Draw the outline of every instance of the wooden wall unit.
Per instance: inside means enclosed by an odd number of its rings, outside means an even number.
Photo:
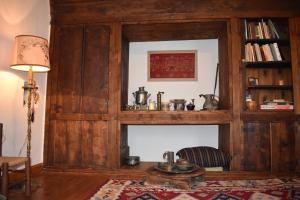
[[[51,166],[58,166],[63,168],[74,167],[106,167],[108,159],[108,105],[109,97],[108,90],[109,86],[108,77],[109,53],[108,53],[110,37],[110,27],[101,25],[86,26],[82,25],[62,25],[60,26],[53,26],[52,37],[54,41],[52,55],[52,63],[53,69],[49,77],[48,84],[48,91],[47,106],[50,106],[50,110],[47,114],[48,125],[45,143],[45,150],[44,158],[46,163]],[[98,153],[103,151],[103,155]]]
[[[231,170],[260,171],[278,172],[299,170],[300,160],[299,156],[300,84],[300,6],[299,2],[261,0],[253,2],[216,0],[212,1],[205,1],[135,0],[113,1],[83,0],[50,0],[51,10],[51,70],[48,75],[44,158],[44,165],[50,168],[71,169],[75,168],[79,169],[120,168],[129,150],[127,138],[127,124],[219,124],[219,148],[232,156]],[[219,39],[220,83],[220,110],[209,112],[205,111],[201,112],[136,112],[124,111],[127,103],[128,87],[128,75],[129,43],[136,41],[148,41],[206,39]],[[281,18],[287,19],[289,25],[290,55],[291,59],[289,77],[284,77],[293,84],[292,93],[289,98],[294,100],[295,109],[291,112],[249,112],[245,110],[244,99],[244,91],[245,71],[242,63],[244,46],[243,42],[242,19],[247,18],[262,18],[260,17]],[[250,70],[246,73],[260,73]],[[275,68],[273,73],[279,73]]]

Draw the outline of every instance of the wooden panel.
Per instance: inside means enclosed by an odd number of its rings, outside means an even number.
[[[232,95],[230,106],[232,107],[233,119],[231,123],[230,134],[230,151],[232,156],[231,167],[232,170],[241,170],[241,160],[243,157],[243,137],[241,129],[241,123],[240,116],[242,96],[241,84],[242,82],[240,72],[241,48],[240,22],[240,19],[236,18],[231,18],[230,25],[228,29],[228,48],[231,50],[228,52],[229,56],[229,89],[230,93],[227,95]]]
[[[81,126],[80,122],[76,121],[64,121],[54,120],[50,122],[50,133],[49,140],[50,138],[48,149],[49,149],[48,160],[48,164],[53,164],[57,166],[63,167],[68,166],[79,166],[80,162],[80,150],[81,130]]]
[[[243,131],[244,137],[244,145],[243,166],[244,170],[257,171],[270,171],[271,167],[270,156],[270,129],[268,123],[244,123]]]
[[[213,23],[211,22],[179,23],[166,23],[144,24],[140,24],[124,25],[123,30],[123,37],[127,40],[131,42],[142,41],[157,41],[176,40],[180,40],[203,39],[216,39],[220,34],[220,30],[224,30],[226,33],[226,23],[219,21],[213,21]]]
[[[261,85],[279,85],[279,80],[283,80],[285,86],[286,85],[292,85],[292,81],[291,70],[290,68],[268,68],[270,69],[264,68],[259,69],[253,68],[249,68],[247,69],[246,78],[246,82],[249,82],[247,81],[249,77],[253,77],[258,78],[258,84]]]
[[[82,151],[82,165],[86,167],[88,166],[99,167],[105,167],[107,163],[108,159],[107,154],[108,156],[108,127],[107,122],[103,121],[85,121],[83,122],[82,123],[82,142],[81,140],[82,146],[81,145]]]
[[[50,124],[50,134],[53,135],[51,139],[52,139],[51,146],[53,155],[50,155],[49,159],[53,158],[52,163],[51,160],[50,161],[50,162],[57,166],[64,166],[66,163],[67,158],[66,139],[66,131],[67,125],[65,121],[51,121]]]
[[[230,139],[230,124],[226,124],[224,125],[219,125],[218,142],[218,149],[219,149],[224,152],[230,155],[232,155],[232,153],[230,149],[231,142]]]
[[[229,111],[225,110],[216,110],[214,111],[196,111],[192,112],[186,111],[124,111],[119,114],[119,119],[121,124],[229,124],[231,120],[231,115]]]
[[[56,112],[61,113],[76,113],[80,112],[81,94],[81,76],[82,54],[83,30],[82,26],[64,26],[59,29],[59,35],[58,37],[59,45],[55,52],[58,64],[58,66],[54,66],[54,68],[58,68],[57,83],[57,93]]]
[[[265,112],[243,112],[241,116],[244,121],[249,121],[260,122],[258,121],[267,122],[272,122],[285,121],[300,120],[300,115],[295,115],[294,112],[290,111],[267,111]]]
[[[81,122],[79,121],[67,121],[66,124],[66,132],[64,133],[65,135],[65,143],[64,145],[66,149],[66,155],[67,159],[65,161],[67,166],[69,167],[80,166],[81,160],[81,135]]]
[[[295,150],[295,133],[296,129],[295,128],[294,123],[284,123],[280,122],[282,123],[271,123],[271,143],[272,153],[271,157],[272,167],[272,172],[283,171],[287,172],[288,171],[294,171],[296,167]]]
[[[229,70],[229,63],[230,57],[228,53],[228,50],[230,46],[230,44],[228,40],[228,33],[230,33],[230,27],[228,23],[227,27],[225,26],[221,29],[216,29],[219,30],[218,46],[219,62],[219,72],[218,76],[219,80],[219,108],[222,109],[229,109],[231,106],[232,98],[230,94],[230,89],[229,80],[230,76],[229,74],[231,70],[230,68]]]
[[[295,127],[296,125],[295,130],[295,156],[297,164],[296,169],[297,172],[300,172],[300,122],[298,121],[299,122],[295,122]]]
[[[123,39],[122,42],[122,49],[121,68],[121,79],[122,83],[121,87],[121,100],[122,110],[125,110],[125,107],[128,103],[128,90],[129,72],[129,43],[127,40]]]
[[[294,108],[296,113],[300,115],[300,17],[296,17],[298,18],[292,18],[289,20],[290,26],[290,31],[291,49],[292,69],[293,74],[294,96]]]
[[[125,163],[125,158],[129,156],[129,149],[130,151],[128,144],[128,126],[126,125],[122,125],[121,127],[120,144],[120,149],[121,147],[120,154],[120,159],[121,165],[124,165]]]
[[[178,1],[166,0],[161,1],[155,0],[123,0],[121,4],[118,0],[105,1],[75,0],[66,0],[62,1],[58,0],[52,0],[51,9],[52,23],[85,23],[105,21],[123,21],[130,20],[134,21],[147,20],[185,19],[210,18],[242,17],[243,16],[282,16],[283,14],[291,16],[299,12],[300,5],[298,1],[265,0],[254,0],[250,2],[241,1],[210,0],[195,1],[177,0]],[[71,4],[73,1],[76,3]]]
[[[110,33],[110,28],[106,26],[100,26],[95,25],[91,26],[85,26],[85,37],[84,60],[83,83],[82,113],[108,113],[108,73],[109,55]]]

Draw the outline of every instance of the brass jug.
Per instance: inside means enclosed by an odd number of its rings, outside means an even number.
[[[203,97],[205,98],[205,101],[203,105],[203,110],[214,110],[218,109],[218,100],[215,98],[219,98],[213,94],[200,94],[199,96],[200,98]]]

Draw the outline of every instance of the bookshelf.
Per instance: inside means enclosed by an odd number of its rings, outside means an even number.
[[[243,19],[242,33],[243,31],[243,51],[243,58],[242,62],[243,70],[243,81],[244,103],[244,111],[268,111],[289,110],[293,110],[293,106],[281,106],[284,105],[293,105],[293,90],[290,49],[289,30],[288,19],[282,18],[247,18],[249,19]],[[250,101],[253,106],[249,109],[249,103]]]

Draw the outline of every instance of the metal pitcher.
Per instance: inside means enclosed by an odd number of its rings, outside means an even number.
[[[146,92],[144,88],[145,87],[139,87],[139,90],[133,93],[132,93],[135,99],[135,104],[138,105],[147,105],[147,101],[151,94],[148,94],[147,90]]]
[[[213,94],[200,94],[199,96],[200,98],[203,97],[205,98],[205,101],[203,105],[203,110],[214,110],[218,109],[218,100],[215,98],[219,98]]]
[[[166,151],[165,153],[164,151],[163,158],[163,159],[167,159],[166,160],[169,165],[173,165],[174,163],[174,152],[170,151]]]

